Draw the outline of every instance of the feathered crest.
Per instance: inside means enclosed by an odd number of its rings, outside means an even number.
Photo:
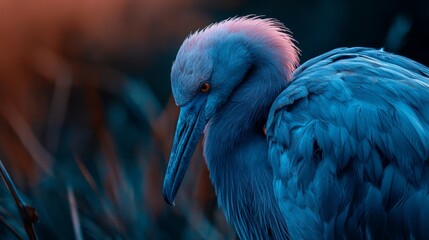
[[[284,66],[288,68],[292,72],[298,66],[300,50],[294,44],[295,40],[292,38],[291,33],[282,23],[275,19],[271,18],[261,18],[261,16],[251,15],[241,17],[232,17],[217,23],[214,23],[189,35],[185,40],[183,45],[190,47],[195,47],[197,43],[208,42],[203,40],[213,39],[213,36],[227,32],[232,33],[243,33],[249,37],[249,39],[255,39],[259,41],[268,43],[278,54],[280,56]]]

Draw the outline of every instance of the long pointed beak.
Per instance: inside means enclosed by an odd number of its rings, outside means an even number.
[[[174,205],[174,199],[182,181],[188,167],[191,158],[205,126],[207,123],[204,110],[205,100],[201,99],[196,99],[185,106],[181,108],[176,130],[172,149],[169,162],[168,164],[163,186],[163,196],[165,201],[169,204]]]

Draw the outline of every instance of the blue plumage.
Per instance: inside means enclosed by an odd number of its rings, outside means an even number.
[[[278,97],[271,110],[267,125],[267,131],[270,147],[279,150],[268,155],[270,160],[278,171],[274,171],[274,189],[290,235],[294,239],[305,239],[341,237],[362,239],[405,238],[412,236],[417,239],[423,239],[428,232],[423,226],[429,218],[427,173],[429,156],[429,117],[427,109],[429,105],[429,69],[409,59],[381,51],[363,48],[338,49],[309,61],[296,70],[293,81]],[[414,208],[416,203],[422,213],[420,219],[410,213],[409,208]],[[315,144],[321,157],[316,162],[314,158]],[[283,135],[288,135],[288,140],[284,139]]]
[[[338,48],[308,61],[295,70],[297,63],[297,50],[283,26],[274,20],[251,17],[230,19],[211,26],[188,37],[180,49],[172,69],[172,88],[176,102],[181,108],[172,151],[164,183],[164,197],[168,203],[172,203],[198,140],[204,129],[204,153],[212,182],[216,191],[219,205],[241,239],[424,239],[429,232],[425,225],[429,220],[429,81],[429,69],[407,58],[370,48]],[[266,125],[266,135],[263,130]]]

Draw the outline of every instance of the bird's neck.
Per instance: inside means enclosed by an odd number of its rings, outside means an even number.
[[[210,173],[211,179],[217,194],[219,207],[223,210],[228,221],[235,226],[237,232],[242,239],[265,238],[277,238],[285,235],[285,224],[278,208],[273,189],[273,174],[268,158],[268,145],[263,130],[271,105],[278,94],[285,88],[287,83],[284,79],[266,79],[272,70],[255,66],[248,78],[233,94],[223,108],[210,121],[205,133],[204,152]]]

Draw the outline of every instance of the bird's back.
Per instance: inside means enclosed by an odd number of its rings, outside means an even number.
[[[426,226],[429,220],[429,69],[407,58],[373,49],[363,48],[339,48],[315,58],[301,65],[294,73],[294,78],[288,87],[278,96],[271,109],[267,124],[267,132],[269,143],[269,156],[274,172],[274,190],[280,207],[287,224],[289,234],[292,239],[318,239],[344,236],[348,239],[405,239],[409,238],[422,239],[429,235],[429,230]]]

